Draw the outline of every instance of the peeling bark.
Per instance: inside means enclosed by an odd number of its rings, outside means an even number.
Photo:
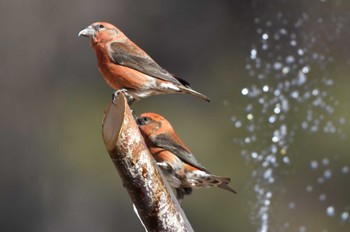
[[[193,230],[182,209],[151,155],[146,146],[123,93],[119,93],[115,103],[110,103],[106,109],[102,125],[104,142],[112,160],[118,171],[124,186],[127,190],[133,202],[144,225],[148,231],[167,231],[172,232],[187,231],[191,232]]]

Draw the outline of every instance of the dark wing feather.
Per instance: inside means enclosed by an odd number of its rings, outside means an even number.
[[[183,79],[174,75],[175,74],[172,74],[178,81],[186,87],[189,88],[191,88],[190,83]]]
[[[155,140],[154,141],[154,145],[158,147],[169,151],[176,155],[179,158],[184,162],[193,166],[201,170],[206,171],[206,170],[203,165],[201,165],[189,151],[177,143],[168,136],[167,136],[163,134],[159,134],[161,135],[157,135]]]
[[[127,45],[125,43],[113,42],[108,45],[109,47],[109,55],[113,62],[120,65],[133,69],[145,74],[161,80],[169,81],[176,84],[181,84],[182,82],[178,80],[166,70],[161,67],[153,60],[148,56],[141,56],[135,52],[133,54],[127,49]]]

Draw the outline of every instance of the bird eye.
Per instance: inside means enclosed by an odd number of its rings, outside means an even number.
[[[104,25],[100,24],[98,27],[101,29],[105,28],[104,27]]]
[[[146,125],[150,123],[151,123],[151,119],[148,117],[142,117],[140,121],[141,126],[142,125]]]
[[[140,126],[149,124],[150,122],[151,124],[151,119],[148,117],[140,117],[142,118],[137,118],[137,120],[136,120],[138,125]]]

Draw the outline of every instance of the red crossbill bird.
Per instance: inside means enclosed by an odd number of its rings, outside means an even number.
[[[108,85],[114,89],[126,92],[129,103],[154,95],[165,94],[184,93],[196,96],[210,102],[208,97],[190,88],[189,83],[181,78],[176,77],[160,66],[144,51],[124,35],[122,31],[110,24],[105,22],[95,22],[79,32],[78,36],[90,37],[90,42],[92,47],[96,52],[98,67]]]
[[[199,188],[215,186],[222,188],[231,192],[236,193],[229,185],[230,179],[229,177],[223,177],[214,175],[207,171],[205,167],[197,161],[197,160],[188,148],[177,135],[169,122],[163,116],[153,113],[144,113],[137,117],[136,120],[142,135],[144,138],[148,148],[170,185],[176,189],[178,199],[181,200],[187,195],[191,193],[193,188]]]

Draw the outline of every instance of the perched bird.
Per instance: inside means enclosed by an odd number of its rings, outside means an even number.
[[[187,195],[191,193],[193,188],[198,188],[216,186],[227,190],[236,194],[236,191],[229,186],[230,178],[213,175],[207,171],[205,167],[198,162],[191,152],[177,135],[169,122],[163,116],[153,113],[143,113],[136,120],[140,130],[151,153],[164,174],[170,185],[176,189],[178,199],[181,200]]]
[[[110,24],[105,22],[96,22],[87,27],[79,32],[78,36],[90,37],[91,45],[96,53],[99,69],[108,85],[118,91],[125,91],[130,103],[154,95],[162,94],[187,93],[201,98],[209,102],[210,100],[208,97],[190,88],[189,83],[181,78],[176,77],[160,66],[145,52],[125,36],[122,31]]]

